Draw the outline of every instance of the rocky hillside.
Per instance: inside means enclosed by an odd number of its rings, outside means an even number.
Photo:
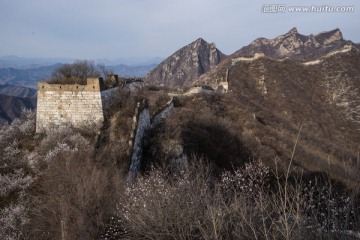
[[[253,42],[237,51],[234,55],[250,56],[260,52],[273,58],[283,58],[287,57],[300,60],[307,60],[317,58],[337,49],[341,48],[345,45],[352,43],[343,39],[342,33],[338,28],[330,31],[324,32],[314,35],[307,36],[299,33],[295,27],[288,32],[273,39],[259,38],[253,41]]]
[[[214,43],[210,44],[200,38],[177,51],[161,63],[157,67],[147,74],[145,80],[148,84],[157,85],[162,85],[170,87],[182,87],[187,85],[191,85],[193,80],[221,62],[226,56],[221,51],[217,49]]]
[[[314,172],[323,172],[327,168],[326,172],[333,176],[347,176],[354,181],[356,177],[356,172],[346,173],[357,159],[358,148],[360,140],[360,70],[358,66],[360,61],[360,51],[352,45],[347,45],[315,60],[305,62],[292,59],[279,60],[259,55],[251,58],[241,57],[228,58],[215,68],[199,78],[197,83],[201,84],[212,81],[214,85],[228,74],[228,81],[231,98],[231,103],[226,106],[229,110],[228,117],[237,116],[234,120],[240,127],[242,133],[260,158],[271,162],[279,158],[283,163],[290,159],[290,153],[297,131],[303,126],[300,142],[297,147],[299,154],[294,157],[297,165]]]
[[[4,125],[3,124],[12,122],[15,118],[19,118],[23,109],[35,109],[36,103],[36,97],[27,98],[23,98],[11,96],[0,94],[0,126]]]

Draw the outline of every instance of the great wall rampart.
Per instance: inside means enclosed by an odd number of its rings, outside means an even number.
[[[108,106],[113,96],[117,93],[118,87],[114,87],[105,91],[102,78],[89,78],[86,85],[74,84],[52,84],[45,82],[39,82],[37,105],[36,124],[36,133],[44,132],[49,129],[63,125],[67,125],[77,127],[82,127],[94,124],[100,128],[104,120],[104,112]],[[161,107],[150,117],[147,100],[145,99],[137,104],[133,118],[132,129],[128,140],[131,159],[129,175],[129,179],[134,177],[139,170],[141,160],[144,136],[147,130],[151,127],[153,123],[160,123],[162,119],[166,118],[170,113],[173,107],[173,100],[171,100]]]
[[[117,86],[110,89],[104,90],[103,82],[101,78],[89,78],[86,85],[72,84],[50,84],[46,82],[39,82],[36,124],[36,132],[41,133],[51,128],[63,125],[71,125],[78,128],[94,124],[101,128],[104,120],[104,112],[109,105],[112,98],[116,93],[119,87]],[[130,161],[130,165],[128,181],[132,181],[140,169],[144,140],[146,133],[150,128],[155,127],[171,114],[174,104],[174,95],[168,94],[173,98],[158,109],[150,116],[148,104],[146,98],[137,103],[133,118],[132,128],[128,138]],[[193,90],[186,94],[181,94],[177,97],[184,97],[199,93],[203,93],[204,89],[200,89],[196,88],[197,91]]]
[[[130,167],[128,176],[126,181],[130,182],[134,180],[138,171],[140,170],[140,168],[142,157],[142,152],[144,145],[144,140],[146,133],[150,128],[154,127],[167,117],[169,116],[174,106],[173,99],[172,99],[156,111],[150,116],[147,99],[143,99],[142,101],[137,103],[133,119],[132,127],[129,140],[129,147],[131,159],[130,160]]]

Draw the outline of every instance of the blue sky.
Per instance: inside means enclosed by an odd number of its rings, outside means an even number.
[[[0,0],[0,56],[11,55],[26,57],[64,57],[82,59],[99,59],[103,58],[112,59],[138,57],[167,57],[181,47],[201,37],[210,42],[215,42],[218,48],[226,54],[230,54],[248,44],[257,37],[273,38],[288,31],[293,27],[297,27],[298,31],[304,35],[340,28],[345,39],[360,43],[360,0],[255,0],[251,1],[235,0]],[[286,5],[286,10],[290,6],[353,6],[355,11],[348,13],[332,13],[326,12],[318,13],[310,12],[294,13],[287,10],[283,13],[262,13],[261,8],[268,4],[281,4]]]

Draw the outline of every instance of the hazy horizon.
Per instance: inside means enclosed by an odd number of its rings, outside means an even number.
[[[345,39],[360,43],[360,36],[358,19],[360,19],[360,0],[321,0],[303,1],[295,0],[287,1],[281,0],[280,3],[270,4],[264,0],[260,1],[250,2],[235,0],[200,0],[194,1],[186,0],[182,1],[170,0],[110,0],[106,1],[94,0],[87,1],[83,0],[73,1],[68,0],[58,1],[35,0],[23,1],[18,0],[8,1],[0,0],[0,29],[2,29],[2,44],[0,48],[0,56],[14,55],[19,57],[42,58],[101,59],[114,60],[136,58],[140,59],[159,58],[166,58],[177,50],[200,37],[209,42],[214,42],[220,50],[226,54],[232,53],[259,37],[272,38],[285,33],[295,26],[301,34],[308,35],[339,28],[342,32]],[[316,12],[290,12],[291,6],[338,7],[353,7],[351,12],[329,12],[324,10]],[[268,7],[279,7],[280,5],[285,7],[284,11],[269,11]]]

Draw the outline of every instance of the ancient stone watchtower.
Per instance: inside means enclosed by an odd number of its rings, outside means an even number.
[[[94,124],[100,126],[104,119],[104,108],[110,98],[115,93],[117,87],[104,91],[102,78],[87,78],[87,85],[71,84],[50,84],[46,82],[38,82],[37,108],[36,123],[36,133],[47,131],[45,130],[62,125],[68,124],[77,127],[82,127],[86,125]]]

